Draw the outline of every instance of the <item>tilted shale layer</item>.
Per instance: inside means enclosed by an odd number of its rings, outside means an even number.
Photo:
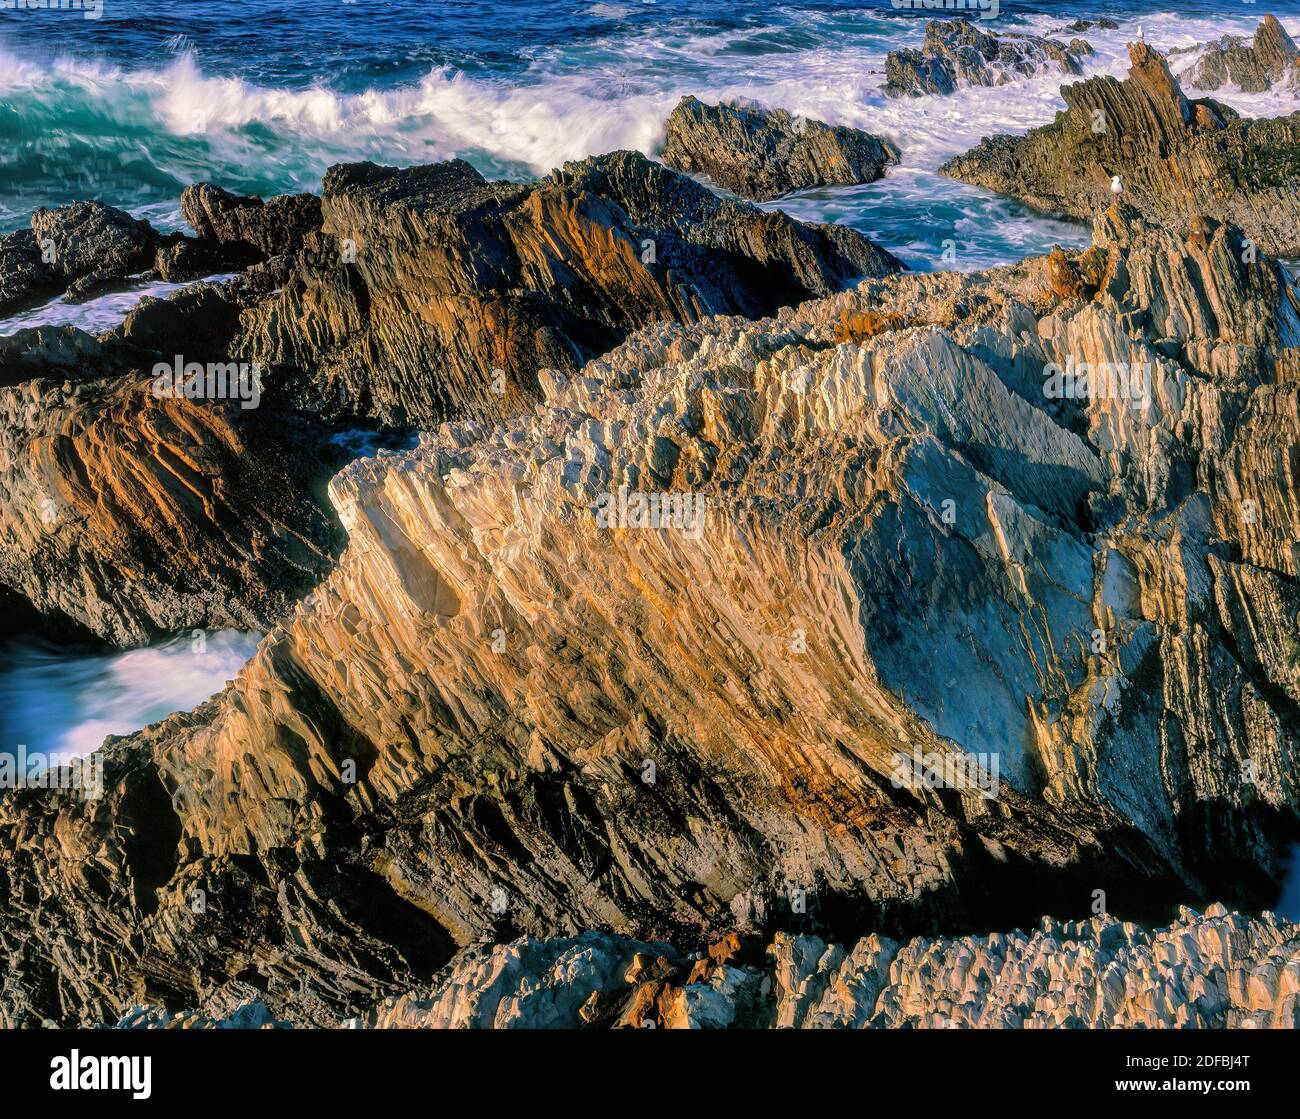
[[[507,423],[445,423],[411,452],[360,460],[333,478],[329,495],[350,539],[339,564],[216,700],[108,746],[102,800],[24,789],[0,801],[0,1004],[7,1022],[114,1022],[131,1006],[157,1001],[220,1016],[257,997],[280,1019],[330,1024],[421,985],[467,944],[603,930],[684,947],[730,933],[798,928],[852,943],[869,928],[888,935],[1030,923],[1045,910],[1126,912],[1217,895],[1241,907],[1269,904],[1297,818],[1297,500],[1293,473],[1300,318],[1278,265],[1243,254],[1239,232],[1204,221],[1186,238],[1115,207],[1096,224],[1094,249],[985,273],[888,276],[756,322],[726,316],[646,328],[570,377],[542,374],[543,404]],[[995,785],[936,788],[898,780],[900,757],[981,758]],[[1131,393],[1044,395],[1048,367],[1124,367]],[[622,512],[663,491],[703,500],[703,518],[645,529]]]
[[[760,954],[734,936],[711,946],[707,954],[682,955],[671,947],[597,933],[546,941],[522,939],[507,944],[466,948],[425,990],[390,999],[346,1026],[377,1029],[600,1028],[1294,1028],[1300,1024],[1300,928],[1266,913],[1259,919],[1244,918],[1215,905],[1202,917],[1185,908],[1173,924],[1154,933],[1108,918],[1063,923],[1046,917],[1033,931],[934,939],[920,937],[902,944],[874,933],[847,949],[812,935],[780,933]],[[119,1024],[122,1028],[262,1028],[282,1026],[259,1001],[219,1019],[154,1007],[133,1009]]]

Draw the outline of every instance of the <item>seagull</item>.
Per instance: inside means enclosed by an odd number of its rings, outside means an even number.
[[[1137,37],[1139,42],[1144,42],[1144,34],[1142,26],[1138,24],[1137,31]]]
[[[1119,175],[1113,175],[1111,182],[1111,193],[1117,198],[1121,195],[1123,188]]]

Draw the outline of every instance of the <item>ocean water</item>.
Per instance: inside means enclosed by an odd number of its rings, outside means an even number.
[[[149,282],[136,280],[128,283],[122,290],[107,293],[79,303],[67,303],[61,295],[37,306],[0,319],[0,336],[10,335],[19,330],[44,326],[74,326],[91,333],[107,331],[120,324],[143,298],[164,298],[188,286],[190,282],[172,283],[157,281]],[[233,274],[219,274],[207,278],[214,283],[232,278]]]
[[[620,0],[616,2],[377,2],[236,0],[218,5],[140,0],[106,0],[98,20],[74,11],[0,11],[0,230],[24,224],[31,209],[91,195],[146,215],[165,228],[180,224],[175,200],[184,186],[199,179],[258,194],[315,189],[329,164],[358,158],[405,165],[462,156],[491,176],[521,179],[542,175],[563,162],[619,148],[657,151],[666,118],[679,97],[745,98],[888,135],[903,149],[902,167],[871,187],[813,192],[776,203],[799,216],[845,222],[877,237],[916,268],[938,267],[944,241],[956,241],[958,268],[976,268],[1087,239],[1077,225],[1044,221],[1021,206],[934,176],[940,163],[992,133],[1045,124],[1062,106],[1057,71],[995,89],[971,89],[949,98],[888,99],[879,92],[887,50],[920,42],[930,12],[895,11],[889,3]],[[1121,30],[1086,32],[1096,51],[1087,72],[1121,74],[1138,24],[1157,47],[1187,46],[1229,32],[1249,33],[1266,9],[1300,32],[1298,0],[1267,6],[1233,0],[1147,6],[1124,0],[1003,4],[990,29],[1049,33],[1076,18],[1114,17]],[[1228,92],[1223,98],[1248,113],[1291,112],[1298,104],[1289,94],[1251,96]]]
[[[12,753],[19,744],[25,745],[29,756],[37,751],[51,758],[83,755],[99,748],[107,734],[125,735],[179,710],[189,710],[219,692],[255,651],[260,634],[226,630],[182,635],[160,645],[121,652],[76,651],[36,638],[19,638],[0,645],[0,710],[4,718],[4,740],[0,742],[0,752]]]

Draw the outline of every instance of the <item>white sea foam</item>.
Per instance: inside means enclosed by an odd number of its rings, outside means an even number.
[[[1064,105],[1058,90],[1069,78],[1053,68],[1001,87],[963,90],[951,97],[887,98],[880,93],[885,53],[892,47],[920,43],[925,23],[845,13],[805,13],[802,26],[722,32],[671,25],[656,31],[536,49],[527,70],[504,79],[434,69],[416,84],[347,94],[320,85],[301,89],[267,88],[236,78],[205,75],[188,49],[163,69],[135,71],[63,59],[49,71],[0,52],[0,94],[48,94],[51,86],[90,95],[103,118],[135,131],[146,124],[175,138],[193,139],[215,163],[267,154],[263,141],[244,134],[254,124],[278,134],[285,148],[302,148],[318,174],[340,158],[381,158],[399,162],[422,162],[469,154],[541,175],[563,162],[622,147],[652,152],[659,146],[667,112],[687,92],[707,99],[744,98],[888,135],[903,148],[905,165],[929,169],[995,131],[1019,132],[1047,121]],[[1245,10],[1211,20],[1170,13],[1143,16],[1146,40],[1163,49],[1254,30],[1259,14]],[[1124,75],[1134,26],[1125,23],[1118,31],[1091,30],[1084,33],[1098,53],[1085,60],[1086,75]],[[1287,90],[1255,95],[1229,90],[1215,95],[1252,115],[1291,112],[1298,102]],[[1061,34],[1062,18],[1043,15],[1000,20],[998,29]],[[1180,71],[1195,61],[1190,55],[1174,60]],[[1300,20],[1290,19],[1287,28],[1300,34]]]
[[[163,298],[196,282],[188,281],[183,283],[152,282],[131,284],[126,290],[113,292],[79,303],[68,303],[61,295],[37,307],[0,319],[0,336],[11,335],[21,329],[43,326],[75,326],[89,333],[97,333],[109,330],[123,322],[127,315],[146,297]],[[230,279],[233,273],[208,277],[209,282],[220,282]]]
[[[221,690],[254,653],[261,635],[230,630],[206,633],[201,650],[192,636],[179,637],[164,644],[115,653],[69,655],[64,649],[33,639],[15,639],[4,646],[0,661],[0,710],[4,717],[0,751],[12,752],[20,742],[32,750],[62,757],[81,756],[100,747],[106,735],[131,733],[176,711],[189,710]]]

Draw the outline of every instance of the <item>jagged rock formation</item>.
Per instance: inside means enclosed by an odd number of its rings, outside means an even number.
[[[1300,1024],[1300,928],[1267,914],[1258,919],[1243,918],[1214,905],[1203,918],[1185,910],[1174,924],[1154,933],[1105,917],[1073,923],[1044,919],[1034,931],[898,942],[872,933],[848,949],[810,935],[778,934],[759,961],[734,958],[739,942],[718,944],[708,955],[682,957],[670,948],[592,934],[555,942],[522,941],[464,952],[423,994],[387,1000],[358,1023],[369,1028],[576,1028],[580,1027],[671,1028],[1294,1028]]]
[[[238,403],[156,397],[149,373],[96,374],[95,366],[104,346],[69,328],[34,332],[41,340],[52,334],[75,362],[61,372],[47,366],[38,377],[0,389],[0,582],[24,596],[51,629],[89,633],[117,645],[131,645],[195,626],[264,629],[283,616],[329,566],[337,541],[319,493],[312,491],[344,457],[325,445],[325,432],[305,419],[240,408]]]
[[[756,322],[728,316],[649,326],[573,376],[544,374],[545,403],[503,424],[447,423],[412,452],[357,461],[332,480],[330,497],[350,539],[340,563],[218,699],[110,746],[102,802],[29,788],[0,799],[0,928],[9,957],[0,988],[7,1021],[115,1021],[129,1006],[159,1000],[219,1017],[258,997],[277,1018],[329,1024],[417,986],[476,939],[571,935],[594,928],[687,946],[730,931],[796,929],[840,939],[1021,923],[1024,909],[1078,911],[1101,888],[1121,915],[1218,894],[1238,905],[1268,904],[1300,805],[1295,748],[1300,696],[1293,642],[1300,515],[1286,450],[1296,439],[1300,316],[1277,264],[1243,254],[1239,232],[1204,221],[1185,237],[1118,207],[1098,222],[1093,249],[978,275],[893,275]],[[1094,368],[1098,392],[1044,394],[1050,365]],[[678,494],[649,527],[642,494]],[[1115,365],[1136,379],[1115,393]]]
[[[266,201],[254,196],[238,196],[212,184],[202,183],[187,187],[181,198],[181,214],[201,239],[243,248],[266,259],[296,252],[307,235],[319,231],[321,224],[321,201],[317,196],[308,194],[278,196]]]
[[[876,181],[883,176],[888,165],[900,159],[896,146],[864,131],[794,116],[787,111],[726,104],[710,106],[689,95],[681,100],[667,121],[663,162],[682,172],[705,174],[716,183],[739,196],[767,201],[796,190],[825,185],[851,185]]]
[[[809,225],[717,197],[705,187],[633,152],[620,152],[567,165],[535,184],[489,183],[463,160],[401,171],[362,163],[331,168],[323,181],[323,233],[307,239],[301,262],[281,293],[246,314],[242,353],[301,380],[301,405],[329,415],[364,415],[381,422],[431,425],[455,416],[494,418],[514,414],[536,399],[538,369],[574,370],[642,325],[665,319],[689,322],[710,314],[762,315],[810,297],[839,290],[856,277],[882,274],[902,268],[893,257],[847,227]]]
[[[1132,68],[1126,81],[1103,77],[1061,88],[1068,107],[1053,122],[1022,137],[994,136],[942,167],[941,172],[959,180],[1015,196],[1040,209],[1091,220],[1110,203],[1112,176],[1120,177],[1125,199],[1155,220],[1186,230],[1192,217],[1204,215],[1239,226],[1260,250],[1283,256],[1300,255],[1300,114],[1274,119],[1242,120],[1232,109],[1211,100],[1188,101],[1163,58],[1143,42],[1130,45]]]
[[[762,953],[752,952],[734,935],[698,954],[595,932],[552,940],[524,938],[505,944],[466,948],[425,990],[391,998],[345,1025],[370,1029],[725,1028],[843,1029],[848,1028],[1102,1028],[1293,1029],[1300,1025],[1300,927],[1275,917],[1245,918],[1214,904],[1202,917],[1185,908],[1171,925],[1153,932],[1103,916],[1076,922],[1045,919],[1032,931],[905,941],[871,934],[848,949],[807,934],[779,933]],[[134,1009],[118,1028],[284,1028],[258,1000],[220,1019],[155,1007]]]
[[[214,236],[201,235],[197,240],[177,234],[160,234],[146,221],[135,219],[125,212],[92,200],[52,209],[40,209],[32,214],[30,229],[16,231],[0,239],[0,317],[61,293],[72,303],[124,285],[131,276],[179,281],[245,267],[265,258],[262,254],[243,243],[224,244]],[[286,215],[296,215],[302,208],[296,199],[310,196],[292,196],[276,209],[277,224],[292,229]],[[211,232],[211,225],[205,225],[200,234]],[[241,205],[249,200],[235,199]]]
[[[1119,25],[1115,20],[1105,17],[1093,20],[1076,19],[1060,30],[1064,32],[1071,32],[1078,33],[1095,29],[1102,30],[1117,30]]]
[[[983,87],[999,86],[1035,74],[1049,66],[1071,75],[1082,74],[1081,58],[1094,53],[1090,44],[1078,38],[1068,44],[1052,39],[1020,34],[998,34],[984,31],[968,20],[931,20],[927,25],[923,47],[894,50],[886,56],[884,93],[891,97],[953,94],[960,85]]]
[[[52,210],[40,209],[32,215],[30,229],[16,231],[0,239],[0,316],[66,291],[71,298],[88,295],[131,274],[148,269],[164,239],[146,222],[138,221],[122,211],[96,202],[82,202]]]
[[[533,187],[487,183],[463,162],[399,171],[364,165],[332,169],[323,200],[300,194],[261,202],[203,184],[186,190],[181,206],[199,238],[163,238],[119,211],[91,203],[36,213],[28,242],[7,240],[0,271],[19,300],[86,278],[121,276],[149,265],[171,279],[224,267],[242,270],[232,283],[194,285],[166,299],[144,299],[115,330],[95,338],[75,329],[24,331],[0,343],[0,403],[0,582],[23,594],[51,627],[89,632],[113,644],[130,644],[199,625],[268,629],[315,581],[331,560],[333,534],[323,506],[323,481],[343,460],[325,441],[339,415],[382,422],[521,410],[529,405],[537,366],[573,367],[639,323],[725,311],[755,315],[902,266],[847,228],[809,226],[714,197],[706,188],[625,152],[570,168]],[[158,362],[232,362],[276,361],[262,373],[267,392],[253,414],[217,403],[150,400],[147,373]],[[339,239],[350,241],[356,263],[340,263]],[[53,266],[27,250],[53,245]]]
[[[1246,92],[1264,92],[1283,81],[1290,89],[1300,89],[1300,68],[1296,65],[1300,52],[1288,33],[1274,16],[1266,15],[1251,40],[1230,35],[1213,42],[1170,52],[1170,57],[1191,52],[1200,52],[1200,57],[1183,78],[1194,88],[1203,91],[1214,91],[1231,84]]]

